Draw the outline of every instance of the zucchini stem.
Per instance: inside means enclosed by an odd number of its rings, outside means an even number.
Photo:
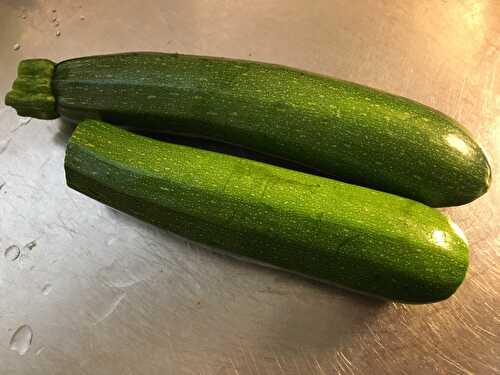
[[[52,79],[55,67],[55,63],[46,59],[27,59],[20,62],[18,68],[18,75],[12,86],[12,90],[8,92],[5,98],[5,104],[14,107],[19,115],[41,119],[54,119],[59,117],[55,107],[56,102],[55,97],[52,91]]]

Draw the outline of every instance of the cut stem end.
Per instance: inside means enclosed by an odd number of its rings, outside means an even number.
[[[54,119],[60,116],[56,113],[56,101],[52,91],[51,83],[55,67],[55,63],[46,59],[28,59],[20,62],[18,68],[18,75],[12,86],[12,90],[8,92],[5,98],[5,104],[14,107],[20,116],[31,117],[41,119]]]

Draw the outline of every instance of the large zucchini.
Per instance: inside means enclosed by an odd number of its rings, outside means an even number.
[[[415,303],[435,302],[449,297],[463,281],[468,265],[468,247],[458,228],[438,211],[425,205],[402,197],[241,158],[150,139],[102,122],[88,120],[78,125],[68,145],[65,162],[66,178],[69,186],[108,205],[191,239],[243,256],[359,291],[389,299]]]
[[[128,53],[72,59],[55,64],[47,60],[24,60],[19,67],[19,75],[6,99],[6,103],[15,107],[20,115],[52,119],[60,115],[73,121],[89,118],[99,119],[118,125],[158,132],[172,132],[213,139],[238,145],[300,163],[334,178],[415,199],[434,207],[459,205],[470,202],[484,193],[490,184],[490,167],[482,150],[463,127],[442,113],[410,100],[356,84],[275,65],[217,58],[157,53]]]

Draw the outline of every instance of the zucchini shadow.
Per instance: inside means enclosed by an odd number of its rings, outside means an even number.
[[[329,177],[316,169],[273,156],[260,153],[235,145],[215,141],[207,139],[198,138],[187,136],[164,133],[156,133],[140,131],[133,131],[137,134],[162,141],[184,145],[210,151],[217,152],[270,164],[281,167],[324,177]],[[77,125],[77,124],[61,117],[58,123],[58,130],[54,136],[54,142],[58,145],[65,147]]]
[[[155,294],[159,290],[175,302],[175,316],[163,317],[176,323],[170,324],[172,336],[182,335],[183,346],[201,348],[207,352],[223,347],[234,348],[234,355],[242,354],[239,348],[243,347],[255,353],[274,351],[283,356],[293,357],[304,351],[329,351],[346,346],[355,337],[366,331],[366,326],[389,307],[391,303],[326,284],[278,269],[274,269],[192,241],[144,222],[125,213],[109,208],[108,213],[110,219],[125,227],[130,227],[139,232],[145,244],[141,250],[145,257],[153,255],[160,263],[166,264],[167,271],[159,273],[155,278]],[[155,306],[171,314],[172,306]]]

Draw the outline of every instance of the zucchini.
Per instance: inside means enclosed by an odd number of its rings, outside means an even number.
[[[485,193],[491,182],[490,166],[482,150],[463,127],[442,113],[410,100],[356,84],[281,66],[245,61],[174,54],[148,53],[127,53],[71,59],[55,65],[47,60],[26,60],[20,63],[19,75],[6,99],[6,103],[16,108],[20,115],[44,118],[61,116],[75,122],[88,118],[99,119],[118,125],[155,132],[172,132],[234,144],[302,164],[319,174],[417,200],[434,207],[454,206],[468,203]],[[52,93],[47,95],[46,80],[51,82]]]
[[[246,159],[147,138],[99,121],[87,120],[78,125],[68,144],[65,159],[67,185],[103,203],[185,237],[235,254],[308,276],[379,297],[411,303],[435,302],[449,297],[463,281],[468,265],[468,247],[458,228],[438,211],[423,204],[401,197],[333,180]]]

